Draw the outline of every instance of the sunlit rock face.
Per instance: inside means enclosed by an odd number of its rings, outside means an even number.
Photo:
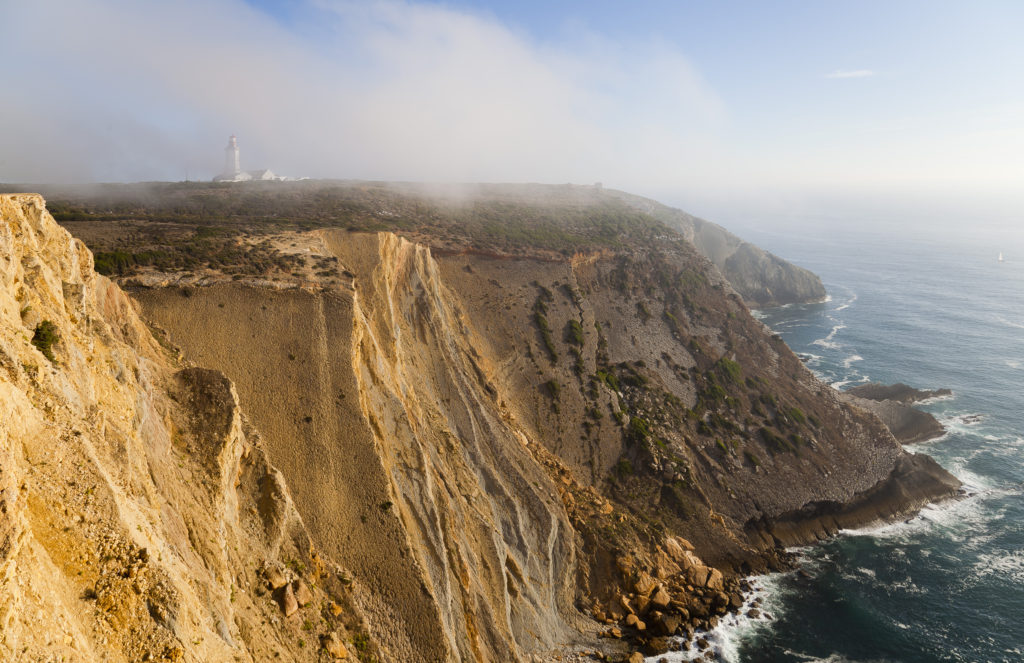
[[[655,237],[648,246],[528,257],[447,248],[439,252],[394,234],[318,230],[301,239],[313,254],[336,260],[338,279],[287,285],[258,277],[135,289],[137,302],[92,270],[91,254],[51,219],[38,195],[0,196],[0,455],[3,653],[82,660],[321,660],[320,656],[386,661],[552,660],[573,645],[621,651],[616,633],[643,638],[639,624],[662,636],[705,624],[738,601],[738,574],[777,563],[776,545],[810,542],[840,528],[897,516],[958,488],[929,458],[905,454],[876,416],[845,404],[754,318],[720,272],[682,238]]]
[[[261,661],[283,656],[287,660],[319,660],[313,634],[302,630],[303,620],[317,619],[319,632],[330,630],[351,639],[363,626],[338,578],[339,569],[320,559],[310,542],[281,475],[268,464],[259,438],[240,410],[234,385],[219,371],[184,367],[158,343],[136,313],[135,304],[115,284],[93,272],[90,252],[51,219],[38,195],[0,195],[0,563],[0,658],[7,660],[110,660]],[[266,581],[271,569],[287,582],[306,588],[307,605],[286,618]],[[331,602],[347,606],[347,616],[320,623],[319,608]],[[36,329],[48,324],[53,342],[43,351]]]
[[[388,652],[428,651],[440,660],[488,660],[557,650],[558,644],[587,638],[624,610],[648,609],[655,597],[700,620],[728,606],[738,571],[764,569],[776,563],[775,545],[811,542],[844,527],[890,518],[957,490],[957,482],[927,460],[905,454],[877,417],[845,405],[756,320],[722,275],[685,240],[662,241],[648,251],[604,251],[559,257],[513,257],[466,249],[435,252],[393,234],[319,230],[312,259],[336,258],[343,283],[276,289],[245,279],[193,289],[145,288],[134,291],[145,313],[197,362],[218,367],[236,381],[243,404],[267,439],[268,453],[286,477],[315,542],[361,577],[368,591],[358,597]]]

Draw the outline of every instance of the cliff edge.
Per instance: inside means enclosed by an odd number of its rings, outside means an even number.
[[[340,580],[344,572],[318,557],[281,475],[267,461],[260,439],[240,410],[234,385],[218,371],[181,366],[155,339],[137,315],[133,301],[107,279],[95,273],[90,252],[51,219],[39,195],[0,195],[0,658],[6,660],[141,661],[211,661],[320,660],[318,634],[336,651],[366,631]]]

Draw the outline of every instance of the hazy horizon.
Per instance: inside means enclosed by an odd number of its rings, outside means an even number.
[[[1024,62],[1024,45],[1018,37],[1024,6],[1012,2],[948,3],[648,3],[627,9],[616,3],[364,2],[321,0],[186,0],[174,3],[120,0],[47,1],[4,4],[0,18],[8,28],[0,53],[13,65],[6,73],[8,95],[0,111],[0,181],[45,183],[209,179],[220,171],[228,135],[238,135],[244,169],[266,168],[293,177],[446,182],[596,183],[652,197],[719,222],[835,214],[964,220],[972,215],[1012,225],[1024,210],[1024,83],[1017,74]]]

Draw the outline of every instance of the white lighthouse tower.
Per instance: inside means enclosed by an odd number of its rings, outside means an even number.
[[[230,135],[229,142],[225,150],[225,163],[224,170],[222,177],[227,180],[231,180],[236,179],[241,172],[240,166],[239,149],[237,143],[237,139],[235,135]]]
[[[246,171],[241,170],[240,165],[239,151],[236,135],[231,135],[225,151],[224,171],[212,179],[216,182],[244,182],[253,180],[266,181],[282,181],[289,178],[277,177],[272,171],[265,169]]]

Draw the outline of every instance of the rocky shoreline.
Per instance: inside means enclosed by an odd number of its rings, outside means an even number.
[[[724,577],[717,570],[704,567],[685,540],[668,538],[664,547],[666,555],[681,567],[680,574],[667,578],[664,567],[637,570],[628,556],[617,561],[622,576],[633,581],[633,592],[620,594],[606,606],[595,606],[590,612],[597,621],[608,625],[599,636],[623,642],[623,652],[595,652],[580,660],[636,662],[674,650],[685,650],[695,643],[708,660],[716,660],[701,634],[715,628],[722,617],[745,609],[744,595],[752,589],[748,580],[742,576]],[[820,501],[772,519],[762,519],[748,523],[745,533],[771,553],[768,567],[775,572],[795,568],[794,557],[785,549],[828,539],[844,529],[853,529],[905,518],[929,503],[961,496],[961,484],[926,454],[909,454],[899,459],[890,476],[847,502]],[[853,388],[842,395],[844,401],[875,413],[903,445],[934,439],[946,433],[943,427],[933,416],[910,406],[916,402],[953,395],[949,389],[919,390],[900,383],[889,385],[872,383]],[[759,606],[748,607],[751,617],[760,616]]]
[[[854,387],[843,393],[843,398],[846,402],[871,412],[878,416],[901,444],[914,444],[924,442],[942,437],[946,432],[943,426],[931,414],[912,407],[916,403],[931,399],[952,396],[950,389],[926,390],[919,390],[902,383],[887,385],[876,383],[869,383]]]

